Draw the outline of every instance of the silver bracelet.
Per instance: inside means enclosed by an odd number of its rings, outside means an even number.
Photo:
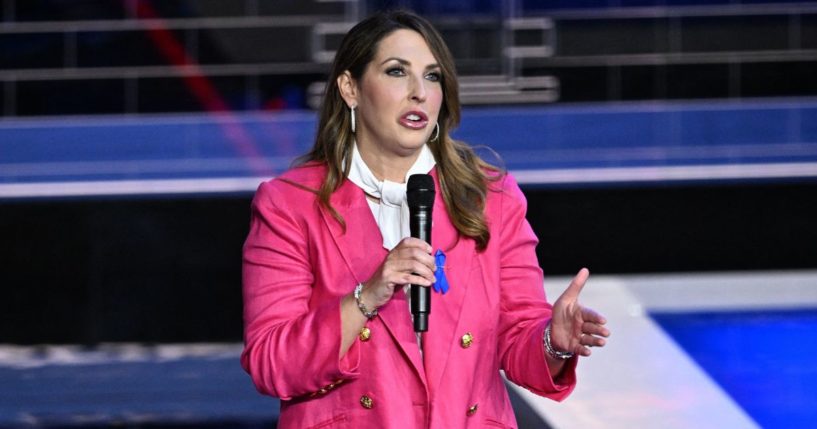
[[[366,318],[371,319],[378,314],[378,310],[376,309],[369,311],[365,305],[361,300],[361,293],[363,288],[363,284],[359,283],[354,290],[354,297],[356,301],[358,307],[362,313]]]
[[[552,357],[556,359],[568,359],[573,357],[575,353],[569,352],[557,351],[552,347],[551,338],[551,322],[549,321],[545,329],[544,334],[544,340],[543,340],[546,353]]]

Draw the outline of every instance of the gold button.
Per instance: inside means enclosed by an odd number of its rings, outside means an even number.
[[[371,335],[371,330],[367,327],[363,327],[360,331],[359,335],[359,339],[364,342],[368,341],[370,339]]]
[[[363,407],[367,409],[371,409],[373,406],[373,401],[369,396],[365,395],[360,398],[360,402]]]
[[[472,345],[473,341],[473,337],[471,333],[467,333],[462,336],[461,341],[461,346],[464,348],[468,348]]]
[[[477,412],[478,406],[479,405],[475,403],[475,404],[468,408],[467,413],[468,416],[472,416],[473,415]]]

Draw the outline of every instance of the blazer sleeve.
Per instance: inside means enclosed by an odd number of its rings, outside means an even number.
[[[547,322],[552,318],[552,305],[546,301],[542,271],[539,265],[535,251],[538,240],[526,219],[527,202],[516,182],[510,175],[505,175],[501,193],[500,233],[498,237],[501,293],[499,331],[499,349],[502,365],[506,375],[513,382],[539,395],[556,400],[563,400],[575,388],[576,378],[575,372],[577,357],[570,359],[559,378],[554,380],[548,368],[543,343],[543,335]]]
[[[302,214],[305,210],[303,204],[308,199],[315,201],[311,194],[280,181],[270,181],[260,186],[252,202],[250,230],[243,248],[244,351],[241,356],[242,367],[249,373],[259,392],[286,400],[332,387],[342,380],[356,377],[360,353],[357,341],[342,358],[338,357],[341,344],[340,297],[311,304],[315,268],[310,261],[307,223]],[[298,211],[290,203],[299,205]]]

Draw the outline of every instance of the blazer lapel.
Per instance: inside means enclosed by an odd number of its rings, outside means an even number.
[[[367,280],[379,265],[387,253],[382,244],[382,237],[364,195],[363,191],[347,179],[341,186],[330,198],[330,204],[344,220],[346,229],[334,218],[329,210],[322,207],[321,213],[341,256],[358,283]]]
[[[342,225],[323,207],[321,213],[342,258],[358,283],[368,280],[383,261],[388,252],[383,246],[383,239],[364,194],[362,190],[347,179],[330,198],[330,202],[346,223],[345,233]],[[414,332],[407,300],[404,291],[397,289],[391,301],[379,309],[378,316],[399,346],[401,351],[410,362],[423,383],[427,385],[426,377]]]

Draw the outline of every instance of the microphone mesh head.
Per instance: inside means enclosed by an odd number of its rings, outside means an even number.
[[[414,174],[409,177],[407,184],[407,201],[410,207],[419,205],[428,206],[432,205],[435,197],[435,186],[432,176],[428,174]]]

